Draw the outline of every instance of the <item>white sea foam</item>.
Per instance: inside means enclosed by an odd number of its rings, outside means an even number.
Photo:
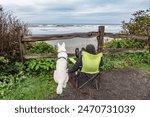
[[[81,32],[87,32],[94,31],[98,31],[98,27],[99,25],[75,25],[77,24],[73,25],[72,24],[70,25],[67,24],[63,25],[65,24],[57,25],[45,24],[41,25],[43,24],[39,24],[37,25],[33,25],[29,26],[29,30],[33,33],[31,34],[64,34],[68,33]],[[105,27],[105,32],[117,33],[121,31],[121,25],[104,25]]]

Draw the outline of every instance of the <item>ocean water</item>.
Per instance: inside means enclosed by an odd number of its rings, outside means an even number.
[[[85,24],[87,25],[80,24],[76,25],[78,24],[58,24],[60,25],[52,24],[53,25],[49,24],[32,24],[29,26],[29,30],[31,31],[33,35],[40,34],[63,34],[77,32],[83,32],[98,31],[98,27],[101,25],[91,25],[87,24],[89,25]],[[117,33],[121,31],[121,25],[103,25],[101,26],[105,26],[105,32]]]
[[[87,24],[85,25],[77,24],[79,25],[73,24],[34,24],[30,25],[29,29],[32,33],[34,35],[47,34],[45,35],[50,34],[62,34],[78,32],[85,32],[98,31],[98,27],[101,25],[91,25]],[[91,44],[95,45],[95,48],[97,48],[97,41],[96,37],[92,37],[94,38],[76,38],[63,40],[59,40],[45,41],[48,43],[54,46],[56,46],[58,42],[59,43],[65,42],[67,51],[69,53],[74,53],[75,48],[79,48],[86,47],[87,44]],[[101,26],[105,26],[105,32],[118,33],[121,31],[121,25],[103,25]],[[105,37],[104,38],[105,43],[107,40],[111,40],[111,38]]]

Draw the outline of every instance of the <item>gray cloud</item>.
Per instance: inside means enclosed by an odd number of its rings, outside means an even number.
[[[26,22],[32,22],[40,23],[38,22],[47,23],[86,23],[121,23],[122,20],[129,20],[130,17],[133,12],[138,10],[145,9],[143,10],[150,8],[149,1],[150,0],[104,0],[62,0],[29,0],[31,1],[23,0],[11,0],[13,1],[7,0],[1,0],[0,4],[2,4],[3,5],[5,9],[13,11],[15,15],[17,15],[22,20]]]

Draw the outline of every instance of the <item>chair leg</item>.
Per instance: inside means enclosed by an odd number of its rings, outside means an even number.
[[[99,85],[99,79],[97,79],[95,80],[96,90],[99,90],[100,86]]]
[[[87,75],[85,76],[89,78],[89,80],[88,80],[82,84],[80,86],[80,78],[81,76],[80,75],[82,74],[78,73],[77,75],[76,82],[75,80],[76,87],[80,89],[81,88],[90,82],[95,81],[96,89],[99,90],[100,86],[100,74],[97,74],[93,76],[90,78],[91,77]]]
[[[93,82],[91,81],[95,80],[96,77],[94,77],[98,75],[96,75],[92,77],[82,84],[79,88],[81,88],[90,82]]]
[[[81,79],[77,77],[76,80],[76,87],[79,88],[79,79]]]
[[[100,73],[96,80],[96,89],[99,90],[100,88],[100,83],[101,75]]]

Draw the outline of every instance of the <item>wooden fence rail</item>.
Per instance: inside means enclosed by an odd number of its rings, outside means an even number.
[[[72,39],[76,37],[84,38],[88,38],[97,37],[97,44],[98,42],[97,51],[99,52],[104,51],[103,49],[104,41],[104,37],[117,38],[122,38],[135,39],[145,41],[148,43],[149,49],[149,53],[150,51],[150,28],[148,28],[148,36],[143,36],[131,35],[116,33],[117,34],[110,33],[106,33],[105,31],[105,27],[103,26],[99,26],[98,28],[98,32],[93,32],[77,33],[61,34],[46,35],[30,36],[25,36],[21,38],[19,42],[20,44],[20,55],[22,62],[25,59],[35,58],[52,57],[54,56],[51,53],[47,54],[38,54],[26,55],[25,48],[25,42],[29,42],[44,41],[57,40]],[[107,50],[111,51],[108,49],[107,49]],[[115,50],[116,52],[116,49]]]
[[[21,40],[24,42],[28,42],[43,41],[56,40],[71,39],[77,37],[85,38],[96,37],[98,34],[98,32],[87,32],[83,33],[77,33],[63,34],[58,34],[46,35],[32,36],[26,36]]]
[[[43,41],[58,40],[71,39],[77,37],[86,38],[95,37],[99,35],[99,32],[87,32],[83,33],[78,33],[62,34],[57,34],[47,35],[31,36],[27,36],[23,37],[22,42],[28,42]],[[148,36],[142,36],[130,35],[117,33],[115,34],[111,33],[107,33],[105,32],[103,36],[105,37],[116,38],[125,38],[134,39],[143,40],[147,41],[148,40]]]

